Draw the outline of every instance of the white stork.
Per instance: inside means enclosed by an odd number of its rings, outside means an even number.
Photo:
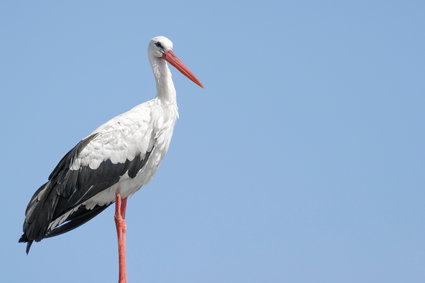
[[[127,198],[148,183],[158,168],[162,159],[168,150],[176,120],[178,116],[178,108],[176,102],[176,92],[166,60],[192,81],[203,88],[200,82],[172,51],[173,45],[169,39],[163,36],[151,38],[148,48],[148,56],[156,82],[157,96],[151,100],[137,106],[102,125],[81,141],[62,158],[45,183],[34,193],[26,209],[22,235],[19,242],[27,242],[26,252],[28,253],[33,242],[67,232],[83,224],[91,219],[115,202],[115,220],[118,238],[119,262],[119,283],[126,283],[125,254],[125,215]]]

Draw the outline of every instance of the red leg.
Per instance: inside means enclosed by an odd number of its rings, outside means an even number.
[[[119,266],[119,283],[127,283],[126,274],[126,251],[125,236],[126,228],[125,215],[127,200],[127,198],[121,199],[120,193],[117,193],[116,197],[115,216],[115,220],[118,239]]]
[[[124,220],[126,216],[126,208],[127,202],[127,198],[123,198],[125,199],[122,199],[121,204],[121,215]]]

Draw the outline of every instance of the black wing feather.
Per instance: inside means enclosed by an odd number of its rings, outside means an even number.
[[[27,247],[27,254],[33,241],[39,241],[44,238],[51,237],[67,232],[85,223],[107,208],[109,204],[88,209],[82,206],[72,213],[69,212],[74,209],[87,200],[118,182],[121,176],[128,172],[129,178],[134,178],[140,170],[146,163],[153,149],[146,153],[142,159],[141,154],[139,154],[131,161],[127,160],[123,163],[113,164],[110,160],[106,160],[101,163],[97,169],[92,169],[88,166],[82,166],[77,170],[70,170],[71,165],[81,152],[98,134],[93,134],[80,142],[62,158],[49,177],[49,181],[39,188],[32,197],[27,207],[26,213],[26,217],[23,228],[24,233],[18,242],[28,242]],[[64,216],[66,213],[70,213],[67,217],[59,223],[57,227],[48,227],[51,223],[60,217]]]
[[[73,213],[67,218],[67,222],[57,227],[46,234],[45,238],[56,236],[67,232],[85,223],[93,218],[107,208],[110,204],[103,206],[96,206],[92,209],[88,210],[83,206],[80,206],[77,211]]]

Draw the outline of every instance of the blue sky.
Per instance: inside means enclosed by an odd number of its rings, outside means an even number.
[[[153,181],[128,201],[128,282],[327,282],[411,282],[425,282],[425,174],[425,111],[424,1],[209,1],[1,1],[0,6],[0,82],[2,132],[1,147],[2,204],[0,210],[2,224],[0,264],[3,282],[117,282],[116,237],[111,208],[80,228],[64,235],[34,244],[30,254],[26,257],[24,245],[18,243],[26,205],[35,190],[43,183],[60,158],[82,138],[105,121],[151,98],[155,94],[153,77],[145,54],[150,37],[163,34],[173,40],[175,52],[205,85],[203,90],[174,70],[180,113],[170,151]]]

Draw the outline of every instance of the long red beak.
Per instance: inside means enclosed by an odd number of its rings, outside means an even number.
[[[163,54],[163,58],[177,69],[184,75],[198,85],[203,88],[205,87],[202,84],[195,76],[184,64],[174,53],[171,49]]]

